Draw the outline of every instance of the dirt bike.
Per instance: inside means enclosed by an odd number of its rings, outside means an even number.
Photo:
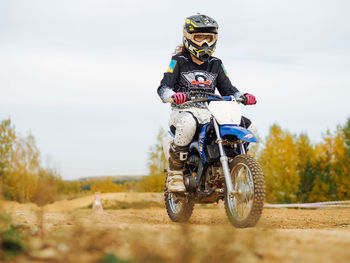
[[[206,93],[205,96],[192,93],[184,105],[202,102],[212,115],[210,122],[199,127],[198,132],[189,146],[189,151],[184,170],[184,183],[187,191],[183,193],[170,192],[165,186],[165,203],[167,212],[171,220],[175,222],[187,222],[191,216],[195,203],[215,203],[223,199],[227,216],[232,225],[239,228],[251,227],[255,226],[261,215],[264,204],[264,176],[261,167],[253,157],[247,154],[247,147],[249,143],[258,142],[256,136],[249,130],[239,125],[241,121],[241,112],[239,103],[243,103],[244,98],[236,99],[232,97],[222,97],[216,94]],[[163,145],[165,156],[169,156],[166,145]],[[168,144],[172,139],[173,135],[169,130]]]

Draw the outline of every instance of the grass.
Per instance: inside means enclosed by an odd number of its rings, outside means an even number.
[[[11,218],[7,215],[3,213],[0,216],[0,261],[2,260],[6,261],[18,255],[25,250],[24,249],[24,248],[22,240],[21,227],[20,225],[13,224]]]
[[[127,261],[120,259],[117,257],[112,253],[109,253],[102,257],[102,259],[98,262],[101,263],[132,263],[132,261]]]
[[[350,224],[350,223],[345,222],[343,223],[344,222],[340,223],[334,224],[334,226],[341,226],[339,227],[349,226]]]

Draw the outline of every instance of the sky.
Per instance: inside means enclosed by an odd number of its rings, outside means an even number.
[[[270,126],[275,123],[295,134],[307,133],[313,143],[320,142],[327,129],[334,131],[337,124],[343,124],[350,115],[350,18],[348,14],[350,2],[338,0],[280,0],[210,1],[174,1],[62,0],[58,1],[36,0],[0,0],[0,120],[10,118],[16,129],[23,136],[32,132],[41,151],[43,164],[57,170],[64,179],[75,179],[88,176],[133,174],[140,175],[147,174],[147,160],[149,149],[155,142],[160,126],[166,129],[171,106],[161,103],[156,90],[169,63],[175,47],[182,42],[182,28],[185,18],[199,12],[214,18],[220,24],[217,48],[214,55],[222,60],[233,84],[242,92],[249,92],[256,96],[258,103],[253,106],[243,106],[244,115],[253,120],[258,128],[260,137],[267,137]]]

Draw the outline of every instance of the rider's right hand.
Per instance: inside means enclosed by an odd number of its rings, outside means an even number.
[[[185,93],[179,92],[174,94],[173,93],[172,98],[173,98],[175,103],[178,104],[184,104],[182,103],[186,102],[187,98]]]
[[[254,95],[247,93],[246,93],[242,96],[240,97],[244,100],[243,103],[245,105],[252,105],[256,104],[256,99]]]

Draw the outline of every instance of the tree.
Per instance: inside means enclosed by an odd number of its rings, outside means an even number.
[[[8,119],[7,120],[3,120],[0,124],[0,178],[2,178],[8,167],[10,162],[10,158],[16,141],[16,135],[14,127],[11,125],[11,121],[12,120]]]
[[[301,134],[296,141],[297,159],[297,163],[296,165],[297,169],[297,173],[300,179],[300,182],[298,186],[297,199],[302,202],[307,202],[310,193],[314,187],[314,183],[316,176],[315,170],[312,164],[314,157],[314,149],[310,142],[309,137],[305,134]]]
[[[151,147],[149,152],[148,163],[149,171],[151,175],[155,175],[164,174],[164,170],[168,167],[168,162],[165,157],[163,150],[163,139],[166,135],[166,132],[161,127],[157,136],[157,140],[155,145]]]
[[[36,184],[35,191],[29,200],[39,205],[44,205],[56,201],[58,196],[61,196],[62,194],[67,192],[66,184],[57,173],[57,172],[52,169],[41,169],[35,177],[37,181]]]
[[[8,188],[6,184],[6,174],[8,171],[9,166],[11,161],[11,156],[14,149],[14,145],[16,141],[16,135],[14,127],[11,125],[11,121],[12,120],[8,119],[7,120],[3,120],[0,124],[0,194],[4,194],[7,192]]]
[[[35,139],[32,134],[28,134],[28,136],[24,138],[18,138],[15,143],[14,149],[11,154],[10,161],[7,172],[4,179],[7,187],[4,193],[7,198],[23,202],[26,201],[31,201],[37,190],[38,184],[39,174],[41,169],[40,164],[40,152],[36,145]]]
[[[346,124],[342,127],[342,131],[344,135],[344,142],[346,151],[346,155],[344,156],[344,160],[346,167],[347,171],[347,175],[350,176],[350,140],[350,116],[347,120]]]
[[[149,175],[142,178],[139,184],[139,190],[149,192],[160,192],[164,191],[165,175],[164,170],[168,167],[167,161],[163,152],[163,148],[162,143],[163,139],[166,134],[162,127],[159,131],[155,145],[151,147],[148,156],[148,161]]]
[[[121,192],[122,190],[122,186],[119,184],[114,183],[110,177],[106,177],[101,180],[97,180],[92,183],[91,186],[91,192],[99,192],[103,193],[114,192]]]
[[[338,126],[336,131],[333,135],[329,130],[324,137],[324,141],[315,147],[315,161],[314,169],[316,172],[315,184],[309,198],[310,201],[341,200],[350,198],[350,169],[349,146],[350,125],[348,119],[344,127]]]
[[[287,131],[283,131],[279,126],[275,124],[270,129],[269,135],[266,140],[265,147],[262,151],[259,157],[259,161],[265,174],[266,194],[266,200],[269,202],[295,202],[297,199],[298,186],[300,179],[297,173],[297,148],[295,144],[293,136]]]
[[[24,202],[33,201],[40,205],[54,201],[63,194],[76,193],[80,192],[80,183],[64,182],[58,174],[52,169],[41,167],[40,153],[33,135],[29,133],[26,137],[17,136],[14,128],[11,124],[10,118],[0,123],[0,181],[3,195],[6,199]]]

